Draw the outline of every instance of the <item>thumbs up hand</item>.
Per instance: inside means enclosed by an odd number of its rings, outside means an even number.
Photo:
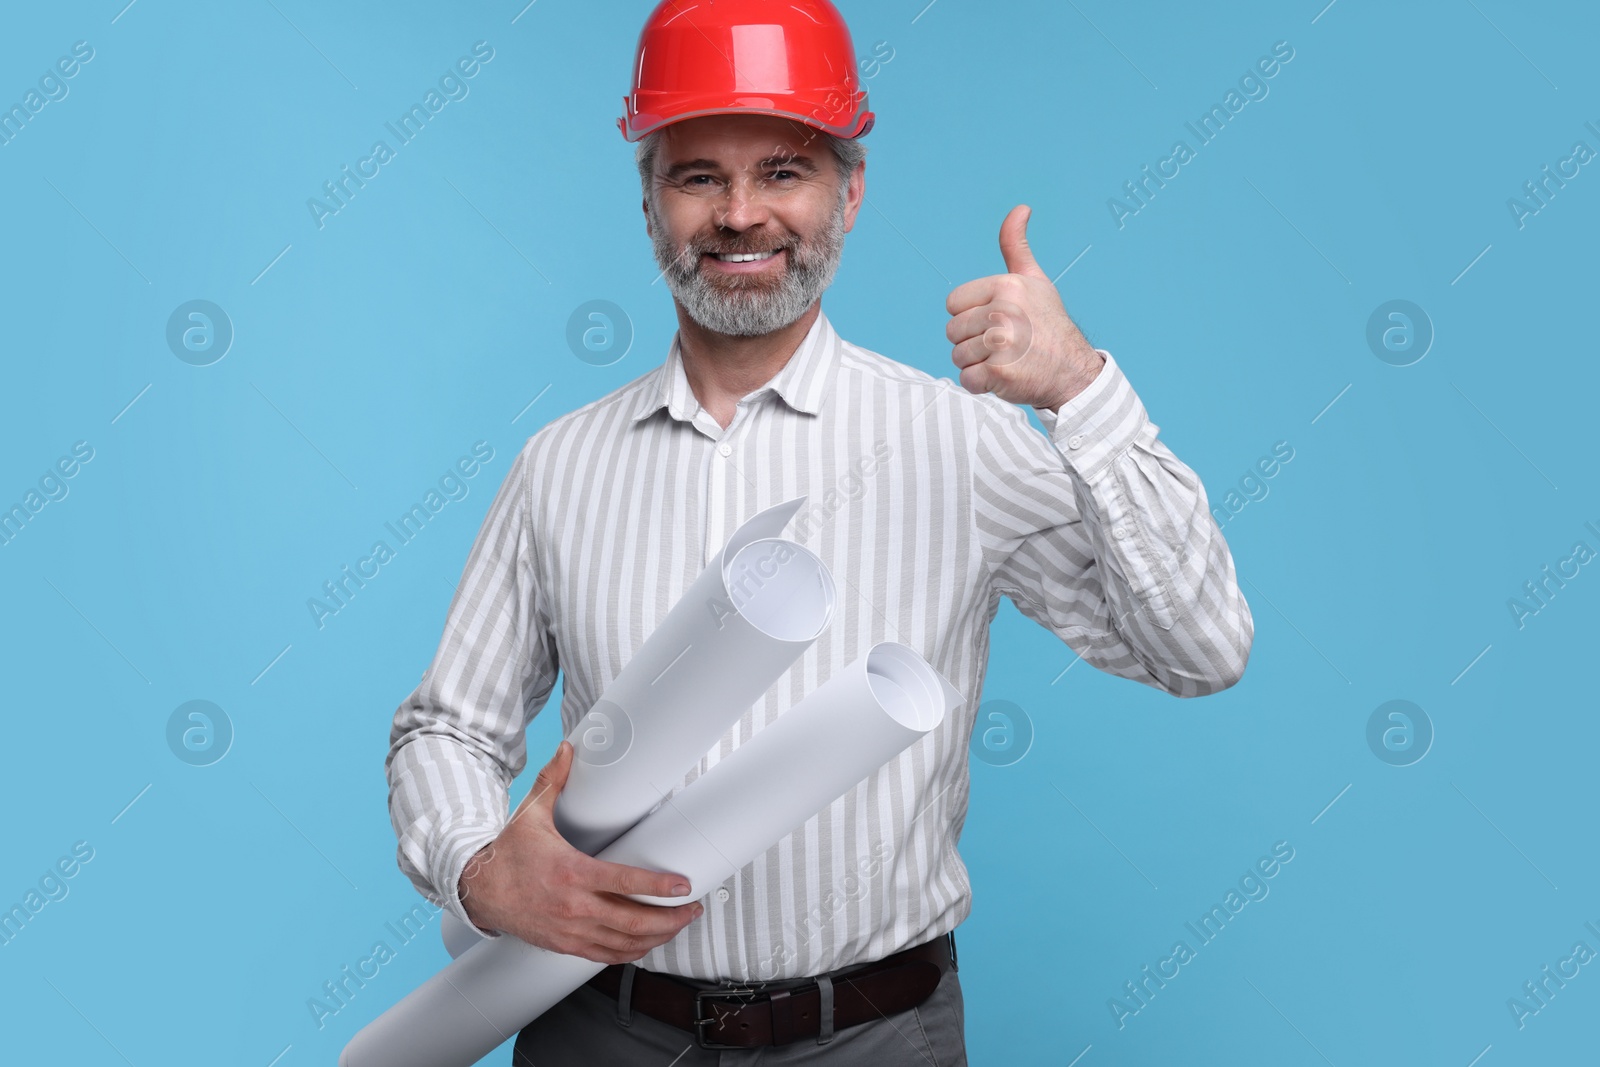
[[[957,287],[947,298],[947,311],[952,317],[946,328],[961,385],[972,393],[991,393],[1008,402],[1055,409],[1078,394],[1092,382],[1105,362],[1071,320],[1053,283],[1031,254],[1025,233],[1032,209],[1020,204],[1009,213],[1000,228],[999,243],[1008,273],[985,276]]]

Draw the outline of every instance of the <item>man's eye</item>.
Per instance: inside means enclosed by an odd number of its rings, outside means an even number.
[[[780,170],[774,172],[772,176],[777,180],[783,180],[786,178],[793,178],[798,177],[798,173],[787,170]]]

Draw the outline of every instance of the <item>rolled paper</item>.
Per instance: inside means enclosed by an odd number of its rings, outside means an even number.
[[[677,905],[707,893],[934,728],[963,700],[958,690],[907,645],[878,643],[646,816],[597,856],[603,860],[683,873],[693,886],[689,898],[634,897],[641,902]],[[604,964],[535,947],[507,934],[478,942],[356,1035],[340,1054],[339,1067],[470,1067],[604,968]]]
[[[835,587],[825,564],[798,543],[778,536],[807,498],[802,496],[758,513],[739,527],[567,736],[576,751],[567,782],[557,800],[553,819],[560,833],[576,848],[592,856],[631,827],[677,785],[687,773],[824,631],[832,615]],[[440,925],[446,949],[453,958],[485,938],[447,910]]]
[[[832,618],[834,581],[822,561],[799,544],[777,536],[807,498],[800,497],[761,512],[740,526],[567,736],[575,750],[575,761],[553,811],[556,827],[574,847],[593,856],[636,823],[680,783],[684,775],[818,638]]]
[[[964,700],[959,691],[909,646],[884,641],[848,665],[651,814],[600,854],[604,860],[652,869],[678,871],[690,879],[692,900],[708,893],[932,729]],[[639,902],[668,906],[682,904],[685,898],[632,895]]]

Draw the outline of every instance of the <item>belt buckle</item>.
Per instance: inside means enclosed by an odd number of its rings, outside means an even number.
[[[694,1018],[692,1022],[696,1042],[702,1049],[713,1050],[733,1050],[746,1049],[751,1046],[718,1043],[706,1038],[704,1027],[709,1024],[720,1022],[718,1018],[704,1015],[703,1011],[705,999],[709,997],[737,997],[747,994],[759,994],[764,991],[754,988],[713,988],[695,989],[694,994]],[[753,998],[743,1001],[747,1004],[756,1002]]]

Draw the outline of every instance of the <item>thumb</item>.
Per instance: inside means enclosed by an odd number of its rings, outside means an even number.
[[[1019,205],[1008,214],[1001,227],[999,241],[1008,272],[1036,277],[1048,280],[1048,276],[1039,265],[1032,253],[1026,237],[1026,228],[1031,216],[1031,206]]]
[[[572,764],[574,749],[570,742],[563,739],[552,758],[539,772],[523,803],[537,805],[553,813],[557,797],[567,782]]]

